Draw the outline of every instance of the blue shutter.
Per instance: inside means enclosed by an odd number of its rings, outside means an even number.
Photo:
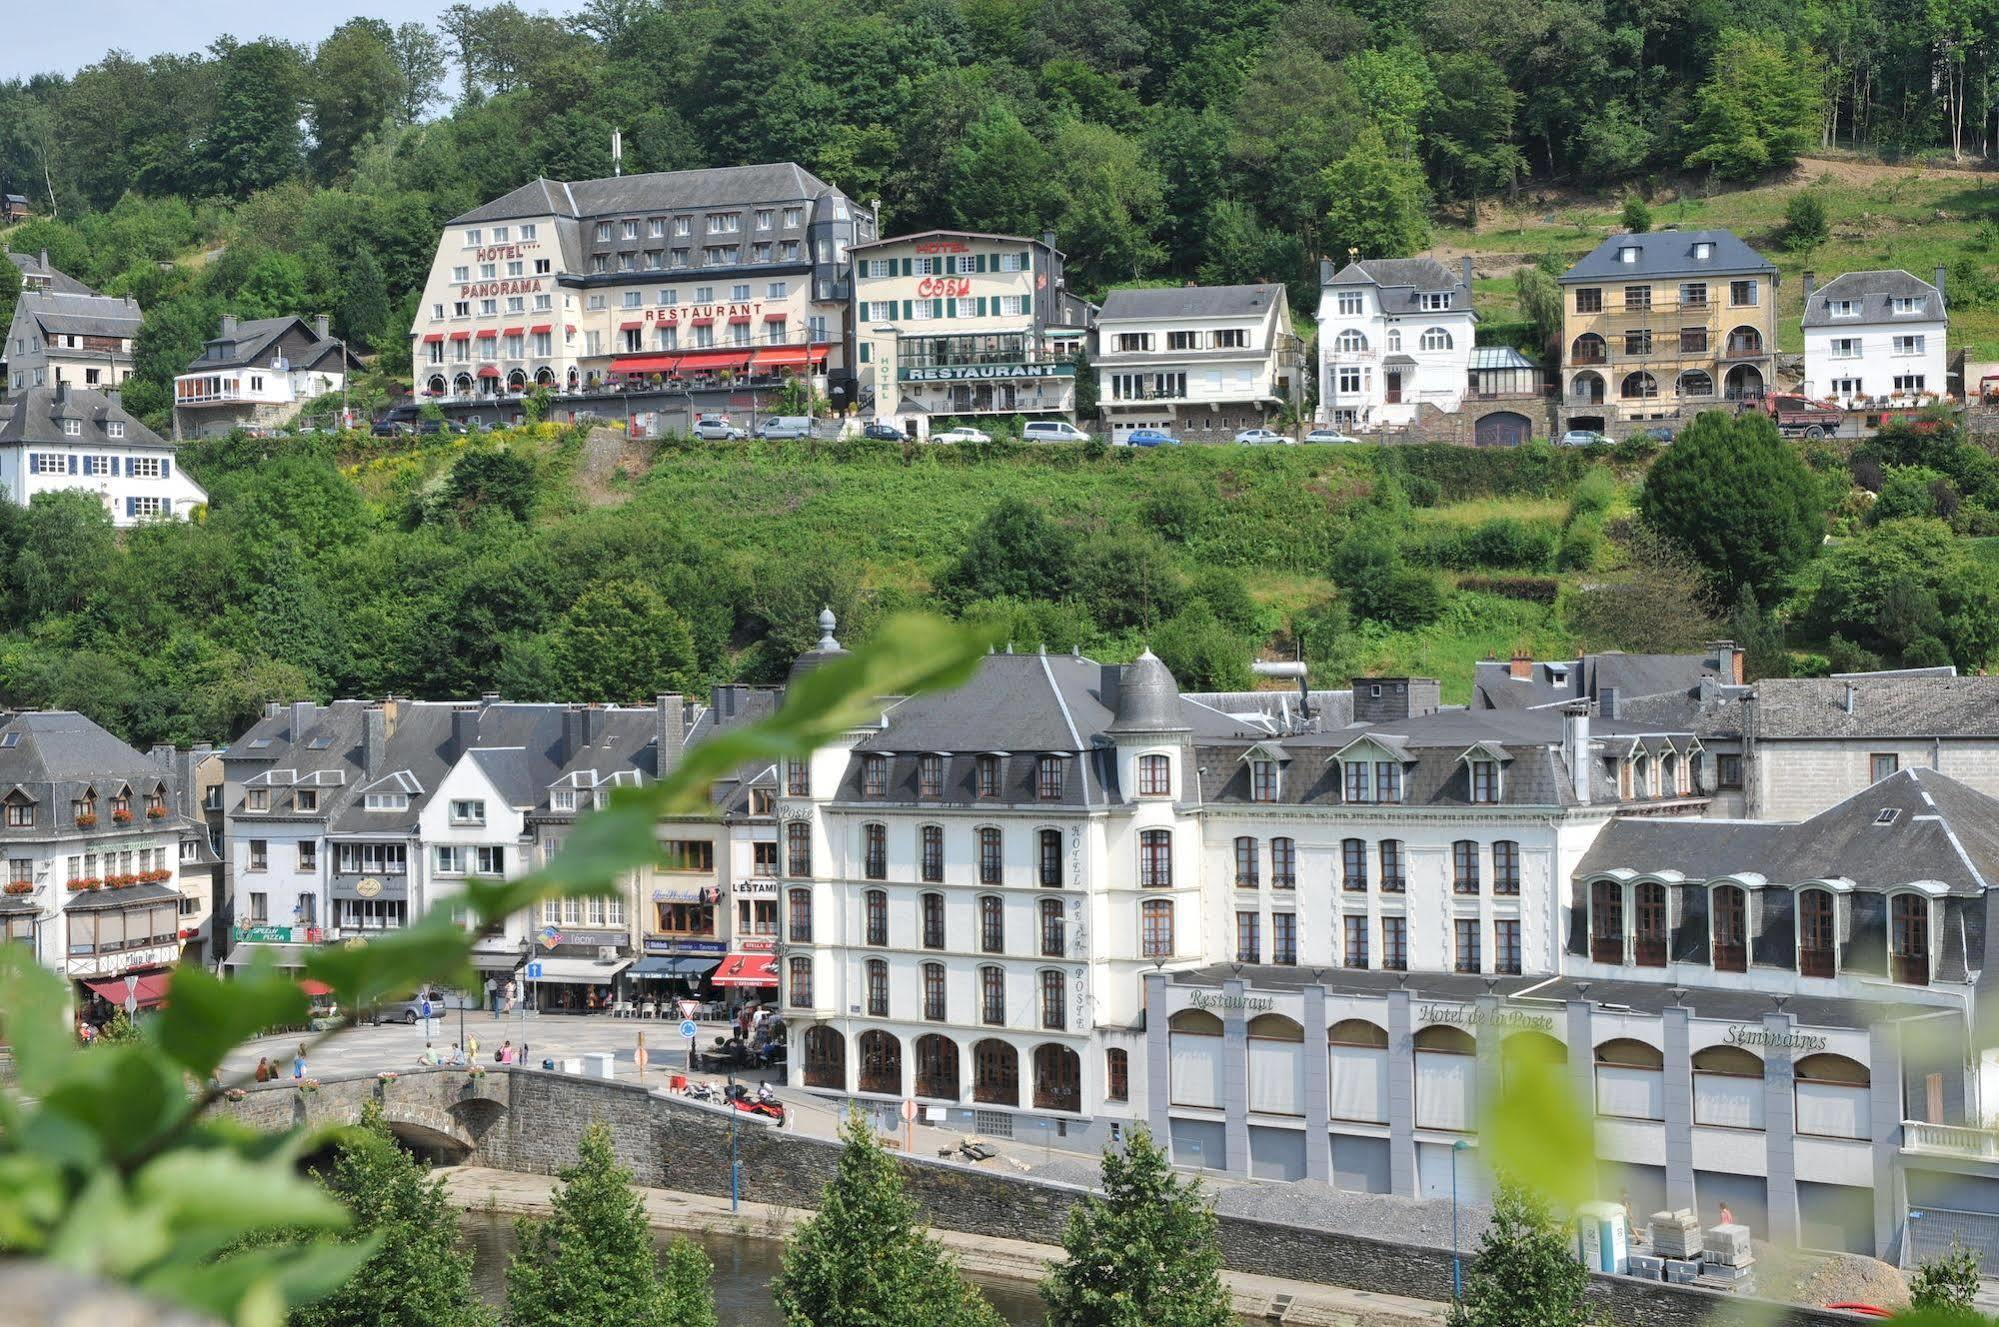
[[[136,477],[137,473],[136,466],[136,457],[129,456],[125,458],[125,472],[128,477]],[[115,472],[116,460],[114,457],[114,474]]]
[[[135,518],[137,514],[137,501],[136,497],[128,497],[126,500],[126,513],[128,517]]]
[[[161,465],[161,479],[171,479],[171,460],[162,460]]]
[[[73,453],[68,455],[67,460],[67,472],[73,475],[78,473],[78,457]]]

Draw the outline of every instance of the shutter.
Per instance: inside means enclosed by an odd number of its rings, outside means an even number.
[[[1033,313],[1034,297],[1030,294],[1021,297],[1021,315],[1024,317],[1031,317]]]
[[[932,299],[931,303],[933,319],[943,318],[944,313],[944,307],[945,301],[942,299]]]
[[[858,348],[858,361],[863,364],[871,363],[871,342],[861,341]]]
[[[1786,968],[1795,967],[1795,896],[1790,888],[1770,885],[1753,893],[1753,906],[1760,914],[1760,923],[1755,932],[1752,957],[1755,964]]]
[[[170,479],[172,476],[171,466],[172,464],[171,460],[162,460],[161,465],[161,479]]]
[[[136,462],[137,458],[128,456],[125,460],[126,469],[125,472],[128,477],[137,477]]]
[[[975,273],[985,273],[987,270],[987,256],[982,253],[975,255],[974,262],[974,269]]]
[[[67,456],[67,473],[74,475],[78,473],[78,458],[74,453]]]
[[[137,501],[136,497],[127,497],[126,502],[126,513],[128,517],[135,518],[137,514]]]
[[[910,321],[913,317],[913,302],[906,299],[902,301],[902,321]]]
[[[1588,955],[1588,882],[1578,880],[1572,883],[1572,895],[1569,910],[1569,924],[1566,952],[1579,957]]]
[[[1671,960],[1704,964],[1709,962],[1709,935],[1707,909],[1708,897],[1704,883],[1682,884],[1678,887],[1681,909],[1680,923],[1671,936]]]
[[[908,257],[901,258],[901,275],[907,277],[912,275],[912,259]]]
[[[954,298],[947,300],[947,317],[955,320],[958,316],[958,300]]]
[[[977,302],[977,315],[981,318],[988,316],[988,297],[978,297]]]
[[[1022,250],[1021,257],[1021,270],[1024,272],[1033,270],[1032,257],[1032,249]]]

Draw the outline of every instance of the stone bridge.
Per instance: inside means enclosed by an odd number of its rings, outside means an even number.
[[[359,1122],[365,1104],[376,1103],[395,1134],[416,1151],[453,1163],[499,1165],[490,1144],[506,1119],[511,1088],[507,1074],[472,1074],[462,1069],[421,1069],[398,1073],[392,1081],[369,1075],[321,1080],[317,1090],[302,1090],[286,1079],[246,1089],[242,1100],[218,1103],[217,1111],[264,1129],[318,1128]]]

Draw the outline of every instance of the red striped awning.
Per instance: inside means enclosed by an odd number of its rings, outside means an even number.
[[[477,339],[492,339],[498,336],[497,329],[487,328],[480,328],[475,334]]]
[[[497,378],[501,376],[497,367],[493,365],[482,365],[478,370],[478,376],[481,378]]]
[[[696,316],[687,321],[694,326],[712,326],[714,322],[713,316]]]
[[[303,992],[310,997],[320,997],[332,994],[332,987],[322,982],[310,978],[300,980],[298,984]]]
[[[800,366],[823,361],[827,355],[827,347],[823,345],[809,346],[790,346],[763,348],[755,352],[754,365],[758,367],[771,366],[775,367]]]
[[[552,324],[540,324],[532,326],[529,330],[535,334],[543,334],[552,332]]]
[[[446,339],[443,333],[426,334],[423,338],[425,343],[441,343]]]
[[[788,320],[788,314],[781,312],[776,313],[768,313],[763,316],[766,323],[782,323]]]
[[[779,985],[775,956],[768,953],[730,953],[712,975],[711,980],[716,986],[741,986],[774,987]]]
[[[669,373],[679,364],[680,355],[669,353],[665,354],[633,355],[620,357],[614,360],[612,371],[620,373]]]
[[[749,313],[731,314],[728,321],[731,325],[744,324],[748,324],[753,320]]]
[[[684,353],[680,358],[678,369],[684,371],[738,367],[747,363],[751,353],[747,347],[702,350]]]
[[[472,338],[470,331],[460,330],[450,333],[450,340],[455,341],[468,341]]]
[[[634,320],[621,323],[620,330],[630,331],[642,328],[644,324],[642,320]]]
[[[134,974],[136,985],[130,994],[140,1008],[150,1008],[164,1003],[171,972],[160,971]],[[124,977],[86,981],[87,987],[115,1007],[123,1008],[128,995]]]
[[[523,334],[524,328],[516,326],[503,329],[501,334],[508,337],[517,336]]]

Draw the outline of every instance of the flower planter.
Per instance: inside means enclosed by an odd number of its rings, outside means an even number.
[[[7,895],[16,896],[31,893],[34,887],[31,881],[13,881],[6,884],[3,892]]]
[[[319,1091],[320,1085],[318,1080],[311,1078],[305,1078],[297,1082],[296,1087],[297,1092],[302,1095],[310,1095]]]
[[[79,828],[94,828],[97,823],[97,817],[93,814],[82,814],[75,817],[75,825]]]
[[[165,818],[167,813],[164,807],[149,807],[145,813],[147,819],[157,821]]]
[[[227,1100],[233,1102],[240,1102],[246,1098],[247,1093],[244,1089],[238,1088],[230,1088],[225,1091],[224,1095]]]
[[[85,877],[69,881],[67,886],[71,891],[78,892],[93,891],[101,888],[103,882],[100,878]]]
[[[393,1071],[382,1071],[377,1074],[378,1081],[385,1085],[391,1084],[398,1080],[399,1075]]]
[[[129,825],[132,821],[133,817],[131,811],[114,811],[112,814],[112,820],[114,824],[123,825]]]

